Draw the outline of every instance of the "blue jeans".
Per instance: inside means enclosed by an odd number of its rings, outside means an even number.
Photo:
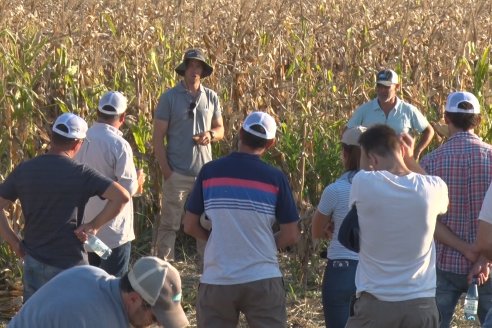
[[[454,311],[458,301],[463,293],[466,293],[468,289],[467,275],[448,272],[437,269],[437,279],[436,300],[441,316],[441,321],[440,328],[448,328],[450,325]],[[485,318],[488,312],[492,307],[492,286],[490,278],[484,285],[478,287],[479,297],[478,316],[481,323],[485,323]]]
[[[24,303],[40,288],[64,269],[59,268],[45,264],[39,261],[28,255],[24,256],[23,277],[23,301]]]
[[[333,328],[344,328],[348,319],[349,315],[351,297],[356,293],[355,279],[355,275],[358,261],[354,260],[345,260],[341,259],[333,260],[329,259],[326,266],[322,286],[322,301],[326,327]]]
[[[492,328],[492,308],[487,314],[485,320],[482,325],[482,328]]]
[[[100,268],[104,270],[108,273],[117,277],[121,277],[128,271],[129,267],[130,256],[131,250],[131,242],[128,242],[117,247],[112,249],[111,255],[105,260],[101,259],[96,253],[92,252],[88,253],[89,264]]]

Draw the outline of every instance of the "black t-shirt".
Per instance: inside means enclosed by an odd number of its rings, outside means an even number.
[[[97,195],[101,196],[110,185],[112,181],[87,166],[79,164],[66,156],[46,154],[20,164],[7,178],[0,186],[0,196],[11,201],[20,200],[21,205],[25,220],[23,245],[25,252],[37,260],[49,265],[65,269],[72,266],[86,263],[86,258],[83,246],[74,233],[74,229],[81,224],[85,205],[90,197]]]

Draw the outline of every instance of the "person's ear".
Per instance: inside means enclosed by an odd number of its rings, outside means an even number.
[[[444,115],[444,119],[445,123],[449,125],[450,121],[447,114],[446,113],[445,111]]]
[[[79,140],[75,140],[77,141],[73,143],[71,150],[76,154],[80,149],[81,148],[84,141],[84,139],[77,139]]]
[[[372,153],[370,153],[368,154],[369,164],[368,162],[369,166],[370,166],[374,168],[378,167],[379,160],[378,156]]]
[[[265,149],[268,149],[274,146],[275,145],[276,139],[272,139],[268,140],[266,144]]]

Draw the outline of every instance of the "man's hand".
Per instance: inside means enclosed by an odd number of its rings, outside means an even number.
[[[195,143],[199,145],[208,145],[211,141],[211,133],[208,131],[206,131],[195,135],[192,137]]]
[[[472,280],[472,279],[475,275],[477,278],[477,284],[479,285],[483,285],[489,278],[490,270],[489,266],[489,262],[483,257],[480,257],[478,261],[474,263],[467,277],[468,283],[470,284]]]
[[[97,231],[93,226],[91,221],[88,223],[80,225],[77,229],[74,230],[74,232],[79,240],[83,243],[84,243],[88,240],[88,236],[89,234],[96,235]]]

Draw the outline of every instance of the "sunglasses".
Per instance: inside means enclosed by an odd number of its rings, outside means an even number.
[[[191,119],[195,118],[194,117],[194,108],[196,107],[196,103],[195,102],[191,102],[189,108],[188,113],[188,117]]]

